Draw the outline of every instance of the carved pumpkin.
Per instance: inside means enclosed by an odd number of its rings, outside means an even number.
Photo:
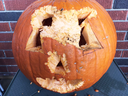
[[[67,93],[82,90],[90,87],[98,81],[102,77],[109,67],[114,57],[116,49],[116,31],[113,23],[110,17],[103,7],[94,0],[78,0],[80,1],[74,0],[38,0],[33,3],[23,12],[18,21],[15,29],[12,42],[12,46],[14,57],[20,69],[26,77],[39,86],[56,92],[63,93]]]

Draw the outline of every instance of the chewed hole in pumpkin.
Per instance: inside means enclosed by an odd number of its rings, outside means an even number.
[[[52,17],[45,19],[42,21],[42,25],[45,26],[51,26],[52,24]]]
[[[58,67],[63,66],[61,61],[60,61],[57,66]]]
[[[55,72],[55,74],[58,74],[65,75],[66,73],[61,61],[60,61],[56,67]]]
[[[41,46],[41,41],[40,34],[40,30],[36,38],[36,47],[39,46]]]
[[[82,19],[78,19],[78,20],[80,26],[81,24],[86,18]]]
[[[81,34],[79,44],[79,46],[86,45],[86,42],[84,37],[82,33],[83,32],[83,28],[82,27]]]

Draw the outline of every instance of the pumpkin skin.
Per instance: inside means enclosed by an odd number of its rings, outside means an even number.
[[[59,78],[63,78],[67,81],[68,80],[81,80],[85,83],[82,86],[73,90],[68,91],[64,92],[58,92],[61,93],[70,93],[68,92],[83,90],[90,87],[98,81],[105,73],[108,69],[114,57],[116,50],[116,41],[117,39],[115,27],[110,17],[103,7],[94,0],[78,0],[80,1],[72,0],[38,0],[31,4],[22,14],[17,22],[13,36],[12,44],[12,48],[15,60],[19,68],[26,77],[37,85],[42,86],[37,82],[36,77],[40,77],[44,79],[48,78],[50,79],[55,78],[58,80]],[[47,5],[56,6],[58,10],[64,9],[65,10],[70,10],[73,8],[76,10],[80,10],[81,8],[88,7],[95,9],[97,11],[97,15],[96,18],[92,18],[88,19],[88,21],[95,35],[100,43],[102,47],[102,48],[98,49],[84,50],[82,50],[71,44],[66,43],[66,45],[64,45],[60,43],[56,40],[52,38],[43,38],[43,42],[44,41],[42,45],[43,53],[41,52],[33,52],[26,50],[26,45],[31,34],[33,30],[31,23],[31,17],[34,12],[41,7],[45,6]],[[49,58],[48,52],[53,52],[56,51],[58,55],[63,56],[64,53],[66,56],[67,63],[70,70],[70,72],[69,72],[64,75],[52,73],[49,68],[45,63],[48,62],[48,58]],[[82,67],[82,69],[79,68]]]

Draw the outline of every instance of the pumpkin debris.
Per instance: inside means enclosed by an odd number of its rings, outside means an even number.
[[[99,92],[99,90],[97,89],[95,89],[95,92]]]
[[[38,93],[40,93],[40,90],[38,90]]]
[[[32,85],[32,82],[30,82],[30,85]]]

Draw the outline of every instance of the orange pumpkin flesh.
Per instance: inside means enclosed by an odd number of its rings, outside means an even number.
[[[19,19],[17,23],[13,37],[12,44],[13,53],[16,61],[20,69],[26,77],[39,86],[41,86],[46,89],[61,93],[68,93],[76,90],[77,91],[82,90],[88,88],[97,82],[103,75],[109,67],[114,57],[116,48],[116,31],[113,23],[110,17],[103,7],[100,6],[96,1],[92,0],[87,0],[85,1],[81,0],[77,1],[73,0],[49,0],[45,1],[41,0],[35,2],[28,7],[23,13]],[[84,39],[86,42],[83,43]]]

